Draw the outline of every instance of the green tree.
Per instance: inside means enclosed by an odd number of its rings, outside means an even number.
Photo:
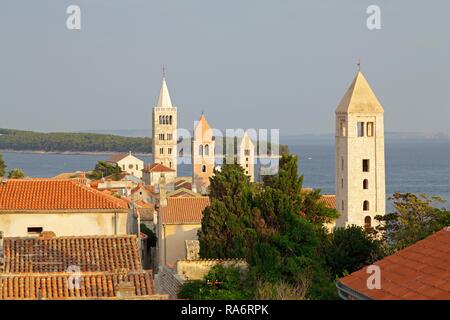
[[[21,179],[25,177],[25,174],[23,170],[19,168],[14,168],[8,172],[8,178],[11,179]]]
[[[345,228],[337,228],[330,236],[329,242],[327,243],[325,251],[326,262],[334,275],[341,277],[348,273],[351,273],[360,269],[366,265],[370,264],[382,257],[383,253],[380,241],[375,239],[362,228],[358,226],[353,225]]]
[[[200,245],[200,256],[207,258],[225,258],[229,257],[238,258],[244,258],[251,244],[256,238],[252,223],[252,218],[253,187],[241,166],[236,164],[224,164],[220,172],[216,171],[210,182],[210,195],[211,205],[203,211],[202,227],[198,234]]]
[[[297,157],[290,155],[283,155],[280,162],[279,174],[268,178],[261,189],[255,190],[239,165],[227,165],[211,179],[211,206],[205,209],[202,224],[202,228],[199,232],[200,256],[212,258],[245,258],[250,265],[249,276],[255,287],[257,283],[263,283],[265,288],[285,284],[293,288],[303,288],[305,283],[312,283],[308,288],[308,298],[334,298],[336,294],[333,277],[328,273],[323,256],[319,254],[321,249],[321,241],[327,237],[320,221],[335,215],[334,211],[325,210],[324,206],[317,204],[319,194],[306,195],[301,192],[303,177],[299,177],[297,171]],[[308,216],[303,217],[301,213],[313,207],[316,211]]]
[[[450,219],[450,211],[443,208],[438,208],[434,205],[445,203],[440,197],[430,196],[423,194],[418,196],[411,193],[400,193],[398,192],[388,199],[392,200],[394,205],[394,212],[381,216],[374,217],[379,223],[376,229],[382,236],[390,251],[402,249],[416,242],[449,225]]]
[[[220,265],[211,268],[209,272],[204,278],[203,280],[191,281],[186,282],[181,288],[177,296],[182,299],[205,300],[235,300],[252,299],[254,296],[254,290],[247,276],[247,272],[236,267],[224,267]]]
[[[100,179],[107,176],[112,176],[114,180],[118,180],[119,176],[119,175],[122,171],[120,167],[116,164],[109,163],[105,161],[98,161],[94,169],[88,176],[88,178],[93,179]]]
[[[3,159],[3,157],[1,153],[0,155],[0,178],[4,177],[6,168],[6,165]]]
[[[157,242],[157,238],[156,234],[143,223],[141,223],[140,226],[140,231],[148,236],[148,238],[147,243],[149,247],[155,247]]]

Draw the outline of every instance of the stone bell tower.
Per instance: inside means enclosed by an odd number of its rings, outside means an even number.
[[[209,179],[213,174],[215,162],[215,142],[212,135],[212,129],[209,125],[203,113],[194,130],[194,135],[191,152],[192,156],[192,187],[193,191],[204,194],[206,194],[210,183]]]
[[[386,206],[385,175],[384,121],[384,110],[361,71],[359,71],[335,111],[336,119],[335,147],[336,151],[336,205],[340,215],[336,222],[336,227],[342,227],[353,224],[367,228],[375,226],[374,217],[378,215],[384,215]]]
[[[173,106],[171,100],[164,75],[163,77],[159,97],[156,105],[153,109],[152,116],[152,144],[153,162],[162,164],[165,166],[177,171],[177,107]]]

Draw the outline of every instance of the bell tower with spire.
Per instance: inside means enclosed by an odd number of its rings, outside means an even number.
[[[336,205],[340,215],[336,222],[336,227],[343,227],[354,224],[366,228],[370,228],[375,226],[374,216],[379,215],[384,215],[386,206],[385,179],[384,117],[384,110],[361,71],[358,64],[358,72],[349,88],[340,102],[335,112],[336,118],[336,131],[335,136],[336,146]]]
[[[153,109],[152,116],[152,146],[153,162],[161,164],[174,170],[177,172],[177,107],[173,106],[171,100],[165,77],[165,70],[163,67],[163,77],[159,96],[156,105]]]
[[[206,194],[210,183],[209,178],[213,176],[215,161],[215,141],[213,140],[212,129],[208,123],[203,113],[202,114],[194,129],[194,137],[192,141],[192,148],[191,152],[192,160],[192,190],[199,193]]]

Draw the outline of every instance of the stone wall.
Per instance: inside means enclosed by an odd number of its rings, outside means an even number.
[[[178,260],[177,262],[176,271],[178,275],[183,277],[186,280],[201,280],[209,272],[212,267],[217,265],[221,265],[225,267],[230,267],[234,266],[243,269],[247,269],[248,266],[245,260],[235,259],[229,259],[225,260],[217,259],[198,259],[196,260]]]
[[[184,282],[188,280],[201,280],[209,271],[213,266],[222,265],[225,267],[230,267],[234,266],[246,270],[248,267],[247,263],[243,260],[237,259],[222,260],[218,259],[199,259],[195,260],[181,260],[177,261],[176,269],[171,269],[167,267],[160,267],[158,272],[155,276],[154,282],[156,291],[159,294],[168,294],[170,299],[176,299],[179,291]]]

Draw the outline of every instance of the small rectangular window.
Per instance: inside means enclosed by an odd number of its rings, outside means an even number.
[[[364,122],[358,122],[357,125],[357,136],[359,137],[363,137],[364,135]]]
[[[172,153],[172,148],[168,148],[168,154],[171,155]]]
[[[43,227],[28,227],[27,230],[28,233],[31,234],[38,234],[42,233],[43,229]]]
[[[342,156],[341,161],[341,170],[344,171],[344,159]]]
[[[340,135],[343,137],[347,136],[346,135],[346,129],[345,120],[341,120],[340,123]]]
[[[163,154],[164,152],[164,148],[160,148],[160,154]]]
[[[368,137],[372,137],[374,134],[373,130],[374,128],[374,123],[372,122],[368,122],[367,125],[367,135]]]
[[[363,168],[363,172],[369,172],[369,159],[364,159],[362,163]]]

